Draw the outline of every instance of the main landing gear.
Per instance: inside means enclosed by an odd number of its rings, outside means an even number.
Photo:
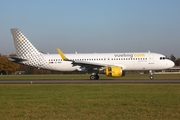
[[[149,72],[150,74],[150,78],[149,76],[150,80],[152,80],[154,79],[154,77],[151,69]]]
[[[99,77],[98,73],[92,73],[91,77],[90,75],[90,80],[98,80],[99,78]]]

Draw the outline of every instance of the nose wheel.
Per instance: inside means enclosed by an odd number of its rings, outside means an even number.
[[[152,70],[150,70],[149,72],[150,74],[150,78],[149,76],[150,80],[151,80],[155,79],[154,78]]]
[[[151,79],[149,80],[152,80],[154,79],[154,76],[152,75],[151,74],[149,78]]]

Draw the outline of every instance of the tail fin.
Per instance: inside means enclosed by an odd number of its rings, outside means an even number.
[[[11,28],[11,33],[14,41],[14,45],[16,50],[16,53],[19,58],[23,58],[26,59],[27,57],[25,56],[37,55],[41,54],[32,44],[26,37],[19,29],[13,28],[12,30]]]
[[[49,69],[50,69],[50,66],[47,64],[45,59],[44,58],[42,53],[37,50],[27,38],[23,34],[20,30],[16,29],[11,29],[11,33],[13,37],[14,43],[14,44],[16,51],[17,57],[9,57],[15,62],[16,62],[27,65],[40,68]]]

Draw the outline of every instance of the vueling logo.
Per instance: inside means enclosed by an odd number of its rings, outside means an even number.
[[[24,39],[21,37],[18,39],[21,41]]]

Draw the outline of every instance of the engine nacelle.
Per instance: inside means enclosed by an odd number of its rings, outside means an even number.
[[[122,67],[114,66],[109,66],[107,67],[106,68],[106,75],[109,76],[114,77],[118,77],[125,76],[125,73],[122,69]]]

